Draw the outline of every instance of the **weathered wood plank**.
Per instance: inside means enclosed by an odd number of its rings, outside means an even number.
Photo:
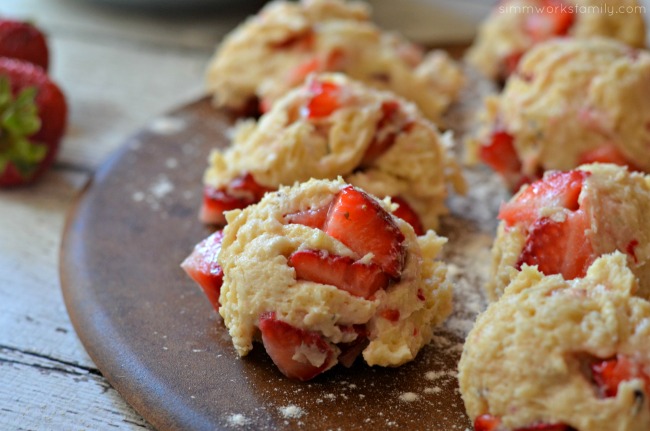
[[[73,199],[88,179],[88,175],[83,173],[50,171],[36,187],[0,191],[0,281],[0,345],[51,357],[89,367],[93,366],[78,340],[70,323],[61,294],[58,275],[58,256],[64,219]]]
[[[150,426],[120,398],[119,394],[97,373],[12,349],[0,347],[0,417],[0,430],[89,430],[109,429],[135,431],[152,430]]]

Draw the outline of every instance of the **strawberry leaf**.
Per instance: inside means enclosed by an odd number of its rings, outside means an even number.
[[[42,128],[35,99],[37,91],[34,87],[25,88],[14,98],[8,77],[2,76],[0,80],[0,172],[4,171],[8,163],[12,163],[20,173],[26,176],[32,173],[47,154],[47,147],[42,144],[30,141],[28,138]]]

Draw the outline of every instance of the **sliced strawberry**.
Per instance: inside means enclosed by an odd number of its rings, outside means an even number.
[[[223,283],[223,271],[217,260],[218,256],[220,252],[223,238],[223,231],[219,230],[214,233],[196,245],[193,251],[183,262],[181,266],[185,271],[203,290],[217,312],[220,306],[219,300],[220,290]]]
[[[504,83],[517,69],[519,63],[525,52],[520,51],[516,51],[504,57],[501,62],[501,66],[500,70],[499,75],[500,80]]]
[[[646,394],[650,394],[650,377],[644,371],[643,367],[635,361],[623,355],[617,355],[617,357],[593,364],[591,368],[594,381],[600,389],[602,396],[607,397],[616,397],[620,383],[635,379],[639,379],[643,380]]]
[[[65,130],[67,119],[67,104],[63,94],[56,84],[52,82],[41,67],[19,60],[0,57],[0,186],[5,187],[31,183],[40,177],[53,162],[58,152],[60,141]]]
[[[389,278],[378,265],[355,262],[352,258],[340,256],[330,255],[322,251],[302,250],[293,253],[288,260],[289,265],[295,269],[297,279],[311,281],[322,284],[332,285],[353,295],[367,299],[371,297],[377,290],[386,288],[389,283]]]
[[[319,208],[311,208],[307,210],[289,214],[285,214],[284,219],[291,224],[299,224],[318,229],[323,229],[330,209],[331,205],[327,205]]]
[[[287,77],[287,81],[290,86],[296,86],[302,83],[311,73],[342,70],[345,59],[345,52],[340,49],[334,49],[329,52],[325,58],[316,55],[307,59],[290,70]]]
[[[425,231],[418,215],[410,206],[405,200],[399,197],[391,197],[392,202],[397,204],[400,206],[392,213],[397,217],[401,218],[410,224],[413,228],[417,236],[424,235]]]
[[[242,209],[252,204],[260,201],[266,192],[272,191],[273,189],[262,186],[256,182],[253,176],[249,173],[244,173],[230,182],[228,186],[218,189],[208,186],[204,187],[203,202],[199,217],[202,222],[210,224],[225,224],[225,218],[223,212],[235,209]]]
[[[483,162],[502,175],[520,174],[522,165],[514,145],[514,137],[504,130],[495,130],[490,138],[490,142],[486,145],[482,145],[479,149],[479,157]]]
[[[13,58],[25,61],[41,67],[47,72],[49,60],[49,53],[45,36],[41,31],[30,23],[6,19],[0,19],[0,57],[6,57]]]
[[[372,262],[380,266],[385,273],[394,278],[399,278],[405,261],[406,251],[404,244],[404,236],[390,215],[372,198],[364,192],[349,185],[339,193],[331,207],[324,231],[331,236],[340,241],[361,256],[372,253]]]
[[[332,345],[325,340],[319,333],[300,329],[293,326],[276,318],[275,313],[264,313],[260,318],[259,325],[265,349],[275,364],[284,375],[290,378],[305,381],[311,379],[335,365],[337,361],[337,354]]]
[[[639,241],[636,239],[634,239],[630,241],[626,247],[626,251],[633,259],[634,263],[639,263],[638,256],[637,258],[636,252],[636,248],[639,244]]]
[[[493,416],[488,414],[484,414],[477,417],[474,422],[474,431],[498,431],[501,421],[497,418]]]
[[[578,162],[579,164],[602,163],[609,163],[621,166],[626,166],[630,168],[630,170],[637,171],[641,170],[636,165],[628,160],[614,144],[606,144],[591,150],[587,151],[580,156]]]
[[[303,82],[309,74],[323,70],[323,62],[317,57],[313,57],[299,64],[295,68],[291,69],[287,78],[287,82],[292,86],[295,86]]]
[[[523,264],[537,265],[539,270],[546,275],[560,274],[567,280],[585,276],[588,267],[594,259],[593,249],[584,232],[590,227],[588,217],[583,210],[572,212],[567,212],[565,221],[559,222],[547,217],[540,218],[531,227],[523,249],[515,268],[520,269]]]
[[[556,36],[563,36],[567,35],[575,20],[574,8],[562,0],[542,0],[540,6],[536,8],[536,12],[528,16],[524,26],[526,31],[533,41],[540,42]]]
[[[545,207],[560,207],[573,211],[579,208],[578,201],[584,181],[591,173],[579,170],[574,170],[567,172],[555,172],[548,174],[543,179],[533,183],[520,193],[512,200],[501,207],[498,218],[505,221],[508,227],[522,222],[527,227],[539,217],[539,210]]]
[[[396,101],[386,101],[381,104],[382,115],[376,127],[375,135],[364,155],[360,165],[367,166],[371,164],[393,146],[398,135],[408,127],[408,124],[405,116],[400,110],[400,104]]]
[[[396,309],[385,309],[381,311],[380,310],[379,314],[381,317],[389,321],[394,323],[399,321],[400,317],[400,311]]]
[[[325,82],[317,80],[313,80],[308,87],[311,94],[311,98],[301,112],[303,116],[312,119],[327,117],[340,107],[339,97],[340,95],[340,88],[335,84],[331,82]]]

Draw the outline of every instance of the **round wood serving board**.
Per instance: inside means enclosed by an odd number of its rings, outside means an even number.
[[[462,431],[471,427],[458,392],[455,372],[464,337],[484,303],[480,290],[494,227],[494,213],[502,196],[500,185],[480,169],[468,171],[470,183],[476,184],[468,197],[451,199],[452,215],[445,219],[440,233],[451,239],[446,254],[456,289],[454,314],[413,362],[395,369],[366,366],[360,358],[350,370],[338,366],[308,383],[295,382],[281,376],[259,344],[246,358],[238,358],[221,319],[198,288],[178,266],[197,242],[211,232],[196,219],[201,199],[201,178],[210,148],[224,148],[228,143],[227,132],[235,119],[201,99],[151,123],[149,127],[129,139],[118,153],[101,168],[78,201],[65,230],[61,256],[61,278],[65,300],[71,319],[88,353],[111,384],[141,414],[159,430],[361,430],[374,429]]]

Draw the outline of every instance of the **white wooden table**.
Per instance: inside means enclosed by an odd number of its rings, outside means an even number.
[[[203,70],[218,40],[248,13],[240,10],[187,15],[177,14],[159,15],[108,7],[80,0],[0,0],[0,14],[32,20],[48,33],[52,54],[51,74],[64,90],[70,107],[69,127],[58,162],[39,184],[30,188],[0,192],[0,430],[47,430],[150,429],[149,425],[125,403],[106,381],[85,352],[72,327],[63,303],[58,276],[58,257],[64,220],[75,198],[103,160],[123,143],[126,137],[167,111],[203,95]],[[485,0],[438,0],[435,5],[424,0],[374,0],[379,23],[390,28],[399,27],[412,37],[446,42],[470,38],[476,21],[490,8]]]

